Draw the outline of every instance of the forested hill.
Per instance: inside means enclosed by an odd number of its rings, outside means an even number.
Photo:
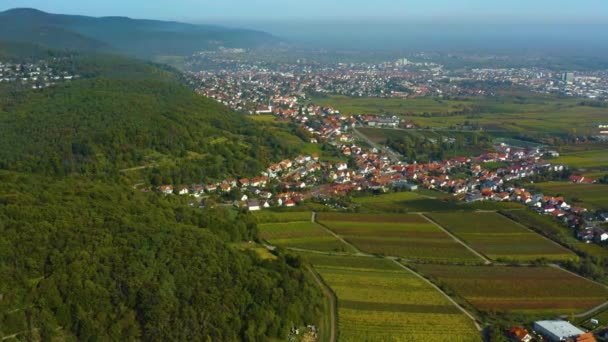
[[[140,20],[121,17],[107,17],[99,18],[83,16],[54,14],[26,8],[21,8],[0,12],[0,39],[9,41],[33,43],[53,48],[92,52],[106,52],[123,53],[145,58],[161,55],[189,55],[198,51],[217,48],[221,46],[247,48],[279,43],[277,38],[263,32],[206,25],[200,25],[150,20]]]
[[[279,254],[277,259],[264,261],[255,256],[229,247],[228,242],[246,241],[255,237],[255,224],[248,214],[233,216],[221,211],[205,211],[189,208],[182,198],[142,193],[127,186],[92,181],[80,175],[58,179],[0,171],[0,315],[0,338],[16,334],[18,340],[201,341],[266,341],[270,337],[285,337],[292,327],[315,321],[319,314],[320,293],[305,276],[304,268],[296,258]]]
[[[1,339],[81,341],[106,340],[129,341],[266,341],[275,338],[285,340],[292,327],[319,322],[322,293],[309,278],[299,258],[276,250],[269,260],[243,248],[258,240],[255,220],[248,213],[233,209],[200,209],[191,207],[188,198],[135,190],[122,168],[144,167],[156,181],[175,184],[256,173],[270,160],[288,152],[249,119],[195,93],[180,83],[180,76],[168,68],[117,57],[97,56],[65,56],[55,61],[83,78],[36,91],[4,84],[0,96],[0,335]]]
[[[274,137],[266,134],[248,118],[197,94],[179,83],[175,74],[152,65],[115,57],[84,57],[67,61],[84,79],[38,91],[29,91],[4,94],[0,99],[0,159],[0,168],[51,175],[115,173],[122,169],[144,166],[157,171],[155,176],[173,184],[189,183],[197,181],[224,179],[228,176],[255,175],[272,160],[288,153]],[[163,168],[168,165],[180,165],[178,175],[163,173]]]

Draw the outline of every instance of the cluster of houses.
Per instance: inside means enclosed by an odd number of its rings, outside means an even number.
[[[80,77],[77,75],[73,75],[67,72],[57,70],[50,65],[52,64],[46,61],[42,61],[35,63],[20,64],[18,63],[9,63],[0,61],[0,83],[20,83],[32,88],[33,89],[39,89],[49,87],[58,83],[69,81]]]
[[[394,189],[416,191],[419,187],[451,193],[467,202],[488,201],[510,201],[523,203],[546,215],[551,215],[586,233],[579,233],[581,240],[604,242],[608,236],[601,228],[584,229],[589,219],[586,210],[570,207],[562,198],[549,198],[540,194],[532,194],[528,190],[506,185],[520,179],[566,170],[563,165],[554,165],[544,160],[544,156],[555,156],[558,152],[536,148],[512,148],[503,144],[496,146],[494,151],[475,157],[458,157],[441,161],[409,164],[399,161],[372,147],[364,148],[356,145],[352,132],[355,127],[368,125],[373,122],[394,127],[402,125],[397,117],[380,119],[376,116],[358,116],[343,114],[331,107],[308,106],[301,110],[286,109],[284,105],[271,109],[278,118],[296,123],[308,134],[311,142],[326,142],[342,154],[343,162],[322,161],[317,154],[303,155],[271,164],[257,178],[227,179],[214,184],[185,186],[175,189],[168,184],[159,188],[161,192],[168,194],[192,195],[198,197],[208,194],[228,194],[236,190],[240,196],[230,203],[253,211],[276,206],[294,206],[309,198],[327,199],[355,192],[369,191],[384,192]],[[290,97],[278,97],[282,104],[289,103],[288,107],[295,106],[296,96]],[[581,176],[572,176],[571,181],[577,183],[593,182]],[[485,167],[489,163],[504,165],[496,170]]]

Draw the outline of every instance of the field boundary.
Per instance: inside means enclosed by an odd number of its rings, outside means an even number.
[[[340,236],[323,223],[317,221],[316,218],[316,212],[313,213],[313,218],[314,222],[322,227],[329,233],[335,237],[343,243],[348,246],[354,251],[354,255],[358,256],[362,256],[373,257],[373,255],[365,253],[364,253],[352,244]]]
[[[431,218],[423,214],[418,214],[422,217],[437,227],[457,242],[462,245],[477,256],[483,260],[486,265],[489,265],[493,263],[489,258],[477,251],[467,244],[464,241],[457,237]]]
[[[317,273],[311,266],[307,265],[306,267],[319,287],[320,287],[329,303],[330,315],[330,337],[329,342],[335,342],[337,334],[337,319],[338,321],[337,312],[337,297],[331,289],[322,279]]]
[[[596,281],[592,279],[587,278],[576,273],[566,269],[557,264],[551,263],[547,266],[559,269],[564,272],[568,273],[572,275],[591,282],[608,289],[608,286],[602,283]],[[576,318],[580,318],[591,315],[598,311],[600,311],[608,307],[608,301],[607,301],[594,307],[584,312],[578,314],[572,315]]]
[[[576,256],[578,256],[576,252],[573,250],[567,247],[544,235],[517,221],[505,215],[499,211],[495,212],[501,216],[521,227],[545,239],[564,250],[569,252]]]
[[[483,331],[482,327],[479,324],[476,318],[447,294],[442,290],[435,284],[428,279],[423,276],[407,266],[401,263],[395,258],[386,258],[392,261],[401,268],[407,271],[431,286],[448,300],[468,317],[472,320],[476,328],[479,332]]]

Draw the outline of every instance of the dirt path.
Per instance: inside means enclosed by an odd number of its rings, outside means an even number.
[[[403,269],[414,275],[428,284],[441,294],[450,302],[466,315],[468,317],[472,320],[474,324],[478,331],[482,331],[482,327],[479,324],[474,316],[461,306],[448,295],[444,292],[437,286],[429,280],[416,272],[412,269],[402,264],[394,258],[386,258],[393,261],[397,265]]]
[[[466,248],[477,256],[483,260],[486,265],[492,264],[492,261],[485,256],[475,250],[463,241],[454,235],[442,226],[430,218],[425,215],[421,214],[419,215],[423,217],[423,218],[434,225],[440,229],[444,232],[454,240]]]
[[[320,226],[326,231],[333,236],[339,240],[353,251],[354,251],[354,255],[358,256],[362,256],[373,257],[373,255],[361,252],[359,249],[344,239],[333,231],[323,224],[316,221],[316,213],[313,212],[313,223],[317,223]]]
[[[308,271],[310,272],[313,277],[315,281],[322,290],[324,294],[328,300],[330,305],[330,337],[329,342],[336,342],[337,321],[337,317],[336,306],[337,298],[335,298],[334,294],[320,278],[318,274],[309,266],[307,266]]]

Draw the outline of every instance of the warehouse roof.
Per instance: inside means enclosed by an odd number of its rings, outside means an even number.
[[[574,337],[584,334],[585,332],[581,330],[567,321],[551,320],[547,320],[543,321],[539,321],[535,322],[535,326],[541,327],[547,331],[561,338],[565,338]]]

